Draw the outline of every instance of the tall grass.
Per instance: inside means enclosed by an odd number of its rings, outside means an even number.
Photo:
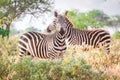
[[[66,53],[64,55],[64,59],[62,60],[58,59],[52,60],[47,60],[35,58],[34,59],[28,56],[20,58],[18,56],[17,46],[17,42],[18,38],[16,37],[11,37],[8,39],[4,39],[0,38],[0,80],[120,80],[120,39],[113,39],[111,45],[111,52],[108,56],[105,52],[103,48],[98,49],[100,48],[95,49],[91,48],[90,49],[89,51],[84,51],[84,48],[81,46],[68,46]]]

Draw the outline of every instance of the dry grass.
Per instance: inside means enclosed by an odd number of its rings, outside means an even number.
[[[120,39],[115,39],[117,40],[112,40],[111,47],[111,51],[109,55],[106,54],[103,48],[99,49],[99,48],[94,49],[92,48],[91,47],[89,51],[84,51],[83,47],[81,46],[69,46],[66,53],[68,55],[65,55],[65,59],[69,57],[73,57],[74,56],[75,58],[80,57],[84,58],[87,62],[87,63],[91,65],[93,70],[97,72],[101,72],[100,71],[104,74],[112,77],[117,77],[117,79],[120,79]]]
[[[80,58],[80,57],[85,59],[86,60],[88,64],[92,66],[92,70],[96,72],[100,72],[111,77],[113,77],[117,79],[118,80],[120,79],[120,39],[114,39],[110,42],[112,42],[111,45],[111,51],[109,55],[108,56],[102,48],[101,49],[97,48],[97,49],[90,48],[90,50],[88,51],[84,51],[84,48],[81,46],[68,46],[67,50],[64,56],[64,59],[62,63],[64,63],[68,61],[69,61],[70,57],[71,58],[77,59]],[[16,49],[17,43],[17,38],[12,37],[8,40],[6,39],[2,40],[0,37],[0,56],[1,54],[1,53],[6,54],[8,54],[10,60],[12,60],[12,59],[17,61],[19,60],[17,56],[18,53]]]

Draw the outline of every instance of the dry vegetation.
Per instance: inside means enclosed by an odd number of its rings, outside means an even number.
[[[118,77],[116,78],[120,79],[120,73],[119,75],[120,71],[120,40],[118,39],[114,40],[112,40],[111,49],[111,53],[108,55],[106,55],[104,50],[103,48],[99,49],[100,48],[94,49],[92,49],[88,51],[84,51],[82,47],[78,46],[74,47],[73,46],[69,46],[68,50],[67,51],[67,55],[66,59],[68,56],[68,54],[70,58],[71,56],[77,59],[76,57],[80,57],[84,58],[87,62],[88,64],[92,66],[92,70],[96,72],[97,72],[101,71],[102,73],[111,77]]]
[[[64,56],[64,60],[44,60],[34,59],[26,57],[19,59],[19,57],[17,57],[18,53],[17,48],[17,39],[19,38],[11,37],[10,36],[9,40],[5,38],[5,39],[0,38],[0,76],[0,80],[17,80],[15,79],[22,80],[79,80],[77,79],[84,80],[120,80],[120,39],[113,39],[111,45],[111,53],[108,55],[105,54],[103,49],[92,49],[92,47],[89,51],[85,51],[84,52],[83,47],[77,46],[68,46],[67,50]]]

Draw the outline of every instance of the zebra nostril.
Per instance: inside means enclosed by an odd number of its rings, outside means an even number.
[[[51,33],[50,32],[52,31],[48,28],[47,27],[47,32]]]

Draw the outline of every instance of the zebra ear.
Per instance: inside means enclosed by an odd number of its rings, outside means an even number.
[[[56,18],[58,15],[58,14],[55,10],[54,15]]]
[[[68,12],[67,10],[64,15],[67,16]]]

